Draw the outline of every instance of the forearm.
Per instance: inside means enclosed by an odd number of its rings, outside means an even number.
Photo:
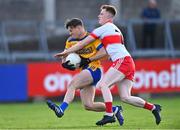
[[[61,58],[66,56],[70,53],[72,53],[77,51],[81,49],[85,46],[87,45],[91,42],[95,40],[95,38],[93,38],[93,37],[89,35],[88,37],[87,37],[83,40],[79,42],[75,45],[64,51],[60,53],[55,54],[54,57]]]
[[[77,44],[66,50],[67,53],[70,53],[75,52],[81,49],[88,44],[94,40],[96,40],[91,36],[86,37],[84,40],[83,40],[77,43]]]
[[[69,54],[70,53],[76,52],[77,51],[83,48],[83,46],[79,44],[81,44],[81,42],[78,42],[78,43],[71,47],[64,51]]]
[[[97,54],[89,58],[91,60],[89,61],[94,61],[102,58],[106,56],[107,56],[107,54],[104,48],[102,48],[96,53]]]

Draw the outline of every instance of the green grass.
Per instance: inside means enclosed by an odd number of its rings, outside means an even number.
[[[49,110],[45,103],[35,103],[5,104],[0,104],[0,129],[49,129],[72,130],[121,130],[125,129],[132,130],[165,129],[180,129],[180,98],[174,98],[170,99],[155,99],[150,102],[160,103],[163,107],[162,116],[162,123],[158,126],[154,123],[154,118],[150,112],[143,109],[137,108],[129,105],[123,104],[122,105],[124,109],[125,124],[123,126],[119,126],[117,122],[112,124],[109,124],[105,126],[101,127],[96,126],[95,123],[98,120],[102,118],[103,113],[92,112],[84,110],[80,102],[75,102],[71,104],[69,108],[61,119],[57,118],[53,112]],[[114,104],[120,104],[120,102],[114,102]]]

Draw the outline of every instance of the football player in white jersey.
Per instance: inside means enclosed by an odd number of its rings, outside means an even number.
[[[139,97],[133,96],[131,96],[131,90],[133,86],[135,69],[135,65],[133,60],[131,56],[124,46],[124,40],[123,36],[121,32],[116,25],[113,24],[113,20],[116,14],[116,10],[114,6],[108,5],[104,5],[101,7],[101,11],[98,17],[99,21],[99,23],[101,26],[97,28],[87,37],[74,46],[60,53],[58,53],[54,56],[59,57],[64,56],[70,53],[75,52],[82,48],[91,42],[98,38],[101,39],[102,43],[106,50],[112,61],[113,62],[111,66],[98,83],[97,86],[101,89],[105,104],[106,108],[106,112],[102,119],[95,124],[99,125],[103,125],[107,123],[110,123],[115,122],[115,118],[112,111],[112,103],[113,99],[109,87],[117,83],[118,83],[119,87],[119,94],[122,101],[126,103],[130,104],[134,106],[143,108],[152,111],[153,114],[157,125],[161,122],[161,115],[160,117],[161,106],[157,104],[152,104],[144,100]],[[97,59],[90,58],[91,62],[92,61]]]

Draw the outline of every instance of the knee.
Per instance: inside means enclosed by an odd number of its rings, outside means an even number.
[[[67,89],[74,89],[74,85],[73,84],[69,84],[67,87]]]
[[[92,110],[92,104],[84,104],[84,109],[90,111]]]
[[[97,88],[102,89],[106,87],[106,86],[103,82],[98,82],[97,87]]]
[[[71,82],[67,87],[67,89],[76,89],[76,87],[78,83],[75,81],[71,81]]]
[[[129,102],[129,97],[127,96],[121,96],[121,101],[127,103]]]

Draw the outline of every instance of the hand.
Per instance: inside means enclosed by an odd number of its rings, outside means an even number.
[[[65,57],[67,54],[66,50],[63,51],[63,52],[55,54],[54,57],[59,58]]]
[[[69,64],[70,61],[69,60],[67,61],[63,63],[62,62],[62,67],[68,69],[68,70],[72,70],[72,71],[76,69],[74,66],[74,65]]]
[[[80,67],[83,67],[89,64],[91,61],[89,58],[84,58],[81,56],[80,55],[81,60],[80,65]]]

